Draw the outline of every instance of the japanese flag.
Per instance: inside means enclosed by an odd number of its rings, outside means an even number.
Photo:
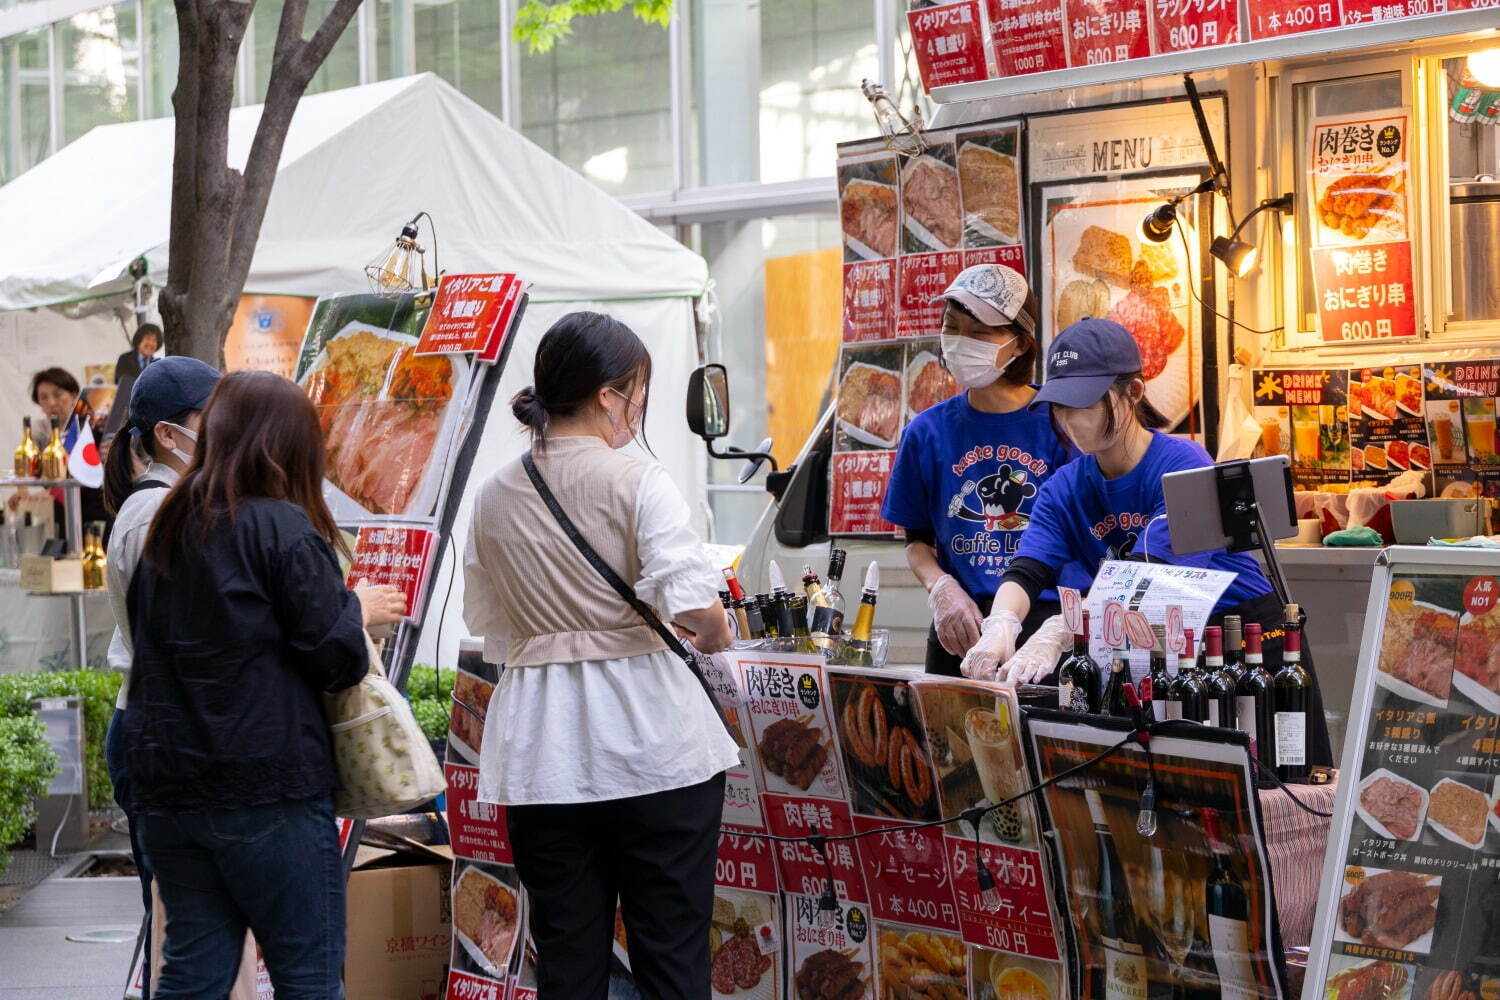
[[[68,443],[69,458],[68,463],[69,474],[83,485],[92,488],[99,488],[103,482],[103,470],[100,455],[89,423],[85,420],[75,419],[69,435],[71,439]]]

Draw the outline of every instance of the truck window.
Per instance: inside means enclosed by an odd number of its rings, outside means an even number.
[[[775,533],[779,543],[790,548],[809,546],[828,540],[828,487],[830,460],[832,448],[832,414],[818,430],[815,440],[795,470],[786,491],[782,497],[774,524]]]

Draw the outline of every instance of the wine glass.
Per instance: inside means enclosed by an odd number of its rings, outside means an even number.
[[[1145,896],[1145,918],[1167,954],[1173,978],[1177,983],[1185,983],[1189,977],[1186,960],[1194,941],[1198,906],[1187,854],[1181,851],[1166,851],[1153,844],[1148,850],[1142,888]]]

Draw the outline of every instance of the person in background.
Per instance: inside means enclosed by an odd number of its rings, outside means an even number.
[[[1038,490],[1075,454],[1044,412],[1028,408],[1037,391],[1032,385],[1037,357],[1038,303],[1022,274],[1003,264],[984,264],[965,269],[942,294],[945,307],[941,337],[943,362],[963,392],[916,415],[902,436],[881,515],[905,530],[907,562],[928,593],[933,620],[926,651],[927,672],[957,677],[961,660],[980,638],[981,627],[1010,556],[1023,536]],[[1056,591],[1047,587],[1029,611],[1022,639],[1058,610]]]
[[[117,386],[127,378],[138,378],[149,364],[155,360],[155,356],[161,345],[162,332],[160,327],[152,323],[142,323],[137,329],[131,341],[131,349],[121,354],[117,360],[114,371],[114,381]]]
[[[51,367],[34,373],[30,383],[30,394],[33,401],[42,411],[44,419],[39,422],[33,420],[33,436],[40,446],[45,446],[50,436],[50,420],[55,417],[59,423],[60,432],[66,442],[72,422],[93,421],[93,413],[81,393],[77,379],[63,368]],[[106,507],[100,488],[80,487],[80,515],[85,526],[92,521],[111,522],[112,516]],[[62,488],[53,488],[55,524],[62,525],[65,517],[64,496]],[[9,503],[13,510],[28,493],[24,488],[14,493]]]
[[[1029,527],[1002,581],[981,639],[961,664],[965,676],[1019,684],[1038,680],[1055,666],[1055,654],[1037,657],[1017,648],[1021,625],[1039,594],[1056,583],[1057,567],[1072,563],[1098,568],[1102,560],[1134,557],[1231,573],[1235,576],[1213,610],[1208,624],[1221,626],[1224,614],[1235,614],[1264,628],[1266,662],[1280,662],[1285,610],[1253,555],[1220,549],[1178,556],[1171,547],[1162,482],[1164,474],[1213,465],[1211,457],[1198,442],[1169,437],[1160,430],[1168,423],[1146,398],[1139,348],[1128,330],[1113,321],[1088,317],[1068,327],[1053,341],[1048,354],[1047,379],[1031,405],[1049,405],[1057,421],[1083,455],[1042,487]],[[1307,750],[1310,765],[1333,764],[1322,700],[1309,651],[1303,650],[1303,664],[1315,681]]]
[[[107,552],[107,595],[117,623],[107,653],[108,665],[123,677],[105,742],[106,760],[117,803],[127,816],[132,850],[141,884],[148,922],[151,912],[151,865],[140,845],[138,825],[129,790],[129,780],[124,758],[122,718],[128,701],[131,657],[127,594],[157,509],[190,463],[195,452],[202,411],[218,381],[219,373],[207,364],[189,357],[170,357],[141,374],[130,399],[126,427],[115,437],[107,454],[103,492],[105,504],[116,517]],[[150,998],[149,980],[143,996]]]
[[[193,461],[160,504],[127,595],[129,633],[134,654],[122,738],[131,801],[168,921],[154,1000],[225,997],[236,975],[247,928],[254,932],[278,1000],[341,1000],[345,940],[345,876],[331,804],[337,776],[320,694],[356,685],[368,668],[365,626],[395,623],[405,614],[405,599],[394,586],[346,589],[335,552],[343,541],[321,494],[326,459],[318,418],[305,393],[288,379],[265,372],[238,372],[222,377],[204,409]]]
[[[575,548],[531,482],[520,460],[503,467],[477,490],[465,563],[465,619],[471,634],[485,639],[487,661],[505,664],[487,712],[480,764],[479,799],[504,804],[518,873],[529,894],[541,1000],[602,1000],[607,995],[616,898],[622,910],[633,975],[643,995],[655,998],[708,998],[710,991],[709,931],[725,769],[737,761],[737,751],[703,688],[684,663]],[[728,647],[731,635],[716,593],[723,577],[690,527],[691,511],[663,468],[620,450],[637,438],[645,417],[652,362],[645,346],[627,326],[602,314],[579,312],[561,318],[542,338],[535,358],[534,383],[512,399],[512,412],[531,432],[535,467],[592,548],[650,605],[707,653]]]

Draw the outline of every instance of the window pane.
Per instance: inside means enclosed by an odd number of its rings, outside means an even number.
[[[178,69],[179,38],[173,0],[144,0],[145,26],[147,45],[147,117],[171,117],[174,113],[171,96],[175,88]]]
[[[63,99],[64,145],[98,125],[134,120],[138,117],[139,41],[134,4],[126,4],[77,14],[57,25],[64,84]]]
[[[870,109],[858,87],[863,78],[886,79],[878,66],[873,4],[809,0],[763,0],[759,7],[698,1],[692,3],[694,78],[692,101],[694,143],[689,155],[694,183],[706,185],[752,181],[774,182],[833,175],[836,143],[869,135],[874,127]],[[756,122],[747,135],[744,121]]]
[[[626,194],[670,190],[673,181],[669,93],[668,34],[663,28],[639,21],[627,11],[577,19],[573,33],[545,54],[530,54],[523,45],[520,61],[521,126],[528,137],[611,193]]]
[[[1446,96],[1453,111],[1448,120],[1448,216],[1452,301],[1448,319],[1459,322],[1500,319],[1500,260],[1494,250],[1500,242],[1500,129],[1487,122],[1480,109],[1486,103],[1483,88],[1466,86],[1473,80],[1465,80],[1465,57],[1446,60],[1443,67],[1447,83]]]
[[[832,214],[787,217],[694,226],[693,245],[707,260],[716,281],[720,315],[709,344],[709,359],[724,363],[729,370],[733,444],[750,449],[767,436],[774,438],[773,452],[783,467],[793,461],[829,400],[840,335],[841,285],[840,230]],[[744,543],[764,506],[764,497],[716,491],[710,494],[719,542]],[[742,463],[710,460],[710,484],[734,484]]]
[[[406,75],[406,53],[410,47],[410,39],[397,28],[405,19],[410,0],[374,0],[374,26],[376,38],[376,79],[383,80]]]
[[[435,72],[498,117],[501,113],[501,69],[500,14],[498,0],[430,0],[414,8],[415,30],[415,67],[417,72]]]
[[[0,40],[0,162],[0,183],[9,181],[48,156],[50,143],[49,108],[48,33],[47,28],[37,28]]]
[[[252,15],[254,50],[254,104],[264,101],[270,78],[277,34],[284,4],[273,0],[259,0]],[[359,83],[357,14],[351,20],[326,60],[310,81],[306,94],[354,86]],[[304,23],[303,37],[311,38],[335,4],[333,0],[308,0]]]

